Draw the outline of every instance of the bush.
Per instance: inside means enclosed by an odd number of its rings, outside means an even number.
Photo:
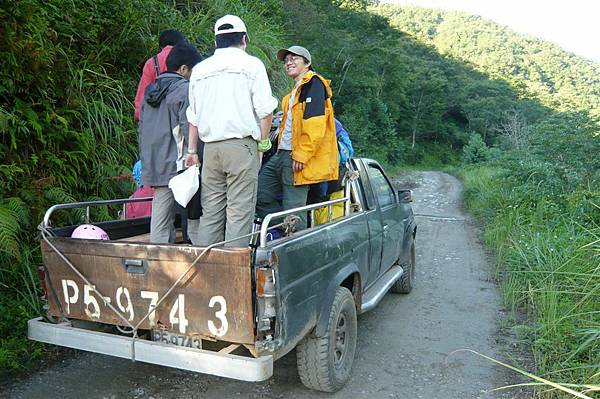
[[[600,290],[598,275],[600,232],[600,179],[597,156],[600,151],[599,127],[592,121],[581,119],[579,115],[558,114],[533,126],[527,151],[507,151],[494,163],[468,165],[461,173],[465,186],[465,199],[467,207],[486,222],[485,243],[496,251],[504,300],[509,308],[523,310],[532,317],[530,343],[539,373],[552,376],[556,380],[579,384],[600,384],[600,315],[600,308],[597,295]]]
[[[490,150],[483,140],[481,135],[475,133],[471,135],[471,136],[467,144],[463,147],[462,158],[462,162],[465,164],[475,164],[485,162],[490,159]]]

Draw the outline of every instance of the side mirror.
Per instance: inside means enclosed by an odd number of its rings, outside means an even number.
[[[412,194],[412,190],[408,189],[400,189],[399,191],[398,189],[398,194],[399,202],[402,203],[408,203],[413,202]]]

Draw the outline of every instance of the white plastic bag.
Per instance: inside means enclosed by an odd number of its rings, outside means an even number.
[[[168,186],[172,191],[175,199],[182,207],[186,207],[189,202],[199,188],[199,168],[198,164],[193,166],[189,167],[183,172],[170,179]]]

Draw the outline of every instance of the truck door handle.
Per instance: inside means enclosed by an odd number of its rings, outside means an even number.
[[[143,259],[123,259],[123,264],[127,273],[141,274],[145,274],[147,270],[148,266],[147,260]]]

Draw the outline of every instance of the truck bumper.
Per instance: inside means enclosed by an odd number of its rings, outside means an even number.
[[[273,357],[269,355],[256,358],[252,358],[197,349],[169,345],[162,343],[138,339],[132,344],[132,338],[78,328],[62,324],[53,324],[45,321],[41,318],[36,318],[28,321],[28,338],[36,341],[103,354],[123,358],[224,377],[253,382],[266,380],[273,375]]]

